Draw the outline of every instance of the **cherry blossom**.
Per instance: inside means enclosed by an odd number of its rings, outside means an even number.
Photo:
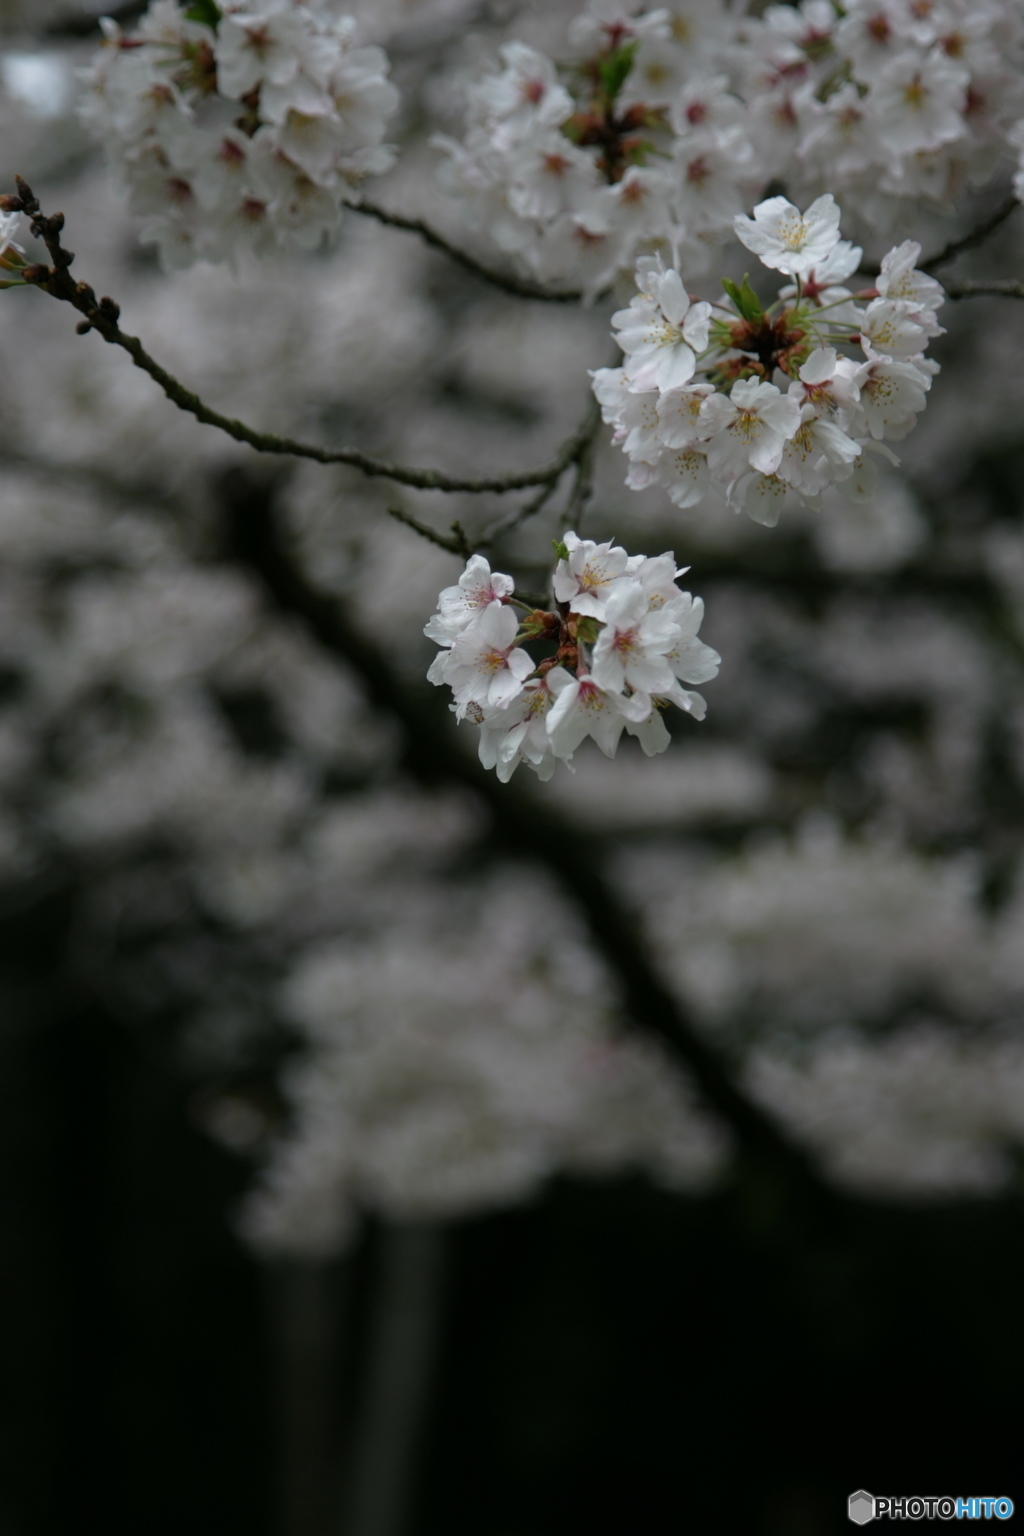
[[[752,218],[738,216],[734,222],[735,231],[743,244],[758,256],[766,266],[793,276],[801,276],[828,260],[839,241],[840,210],[831,194],[826,194],[814,201],[803,214],[784,197],[773,197],[758,205]]]
[[[876,286],[856,293],[844,284],[854,276],[862,250],[839,237],[839,211],[831,197],[823,197],[803,215],[783,198],[768,199],[737,225],[745,244],[762,249],[765,263],[798,279],[781,287],[776,302],[765,305],[746,275],[741,286],[723,278],[726,302],[702,307],[699,356],[686,347],[685,318],[699,307],[689,299],[682,277],[658,258],[643,257],[635,266],[636,298],[612,319],[625,355],[622,368],[595,370],[591,379],[605,419],[630,462],[625,483],[633,490],[662,486],[675,506],[697,506],[713,490],[761,524],[774,526],[788,497],[818,508],[822,493],[833,484],[854,500],[868,494],[875,467],[864,461],[863,448],[904,437],[914,424],[937,366],[924,355],[930,339],[943,333],[935,314],[944,297],[940,283],[916,267],[921,247],[905,241],[884,256]],[[683,327],[671,330],[657,295],[684,296]]]
[[[704,698],[680,684],[708,681],[717,674],[720,657],[696,637],[703,617],[703,602],[680,590],[676,580],[684,574],[670,551],[655,558],[631,556],[610,541],[598,545],[570,531],[556,545],[558,559],[552,580],[557,610],[528,612],[520,627],[514,612],[511,578],[493,574],[483,556],[472,555],[458,585],[445,589],[425,632],[442,647],[427,673],[431,682],[452,686],[456,717],[478,725],[480,762],[506,783],[522,762],[547,781],[559,760],[567,763],[589,735],[607,756],[614,756],[623,731],[636,737],[646,755],[661,753],[671,740],[661,712],[672,703],[698,720],[705,716]],[[547,654],[535,660],[526,649],[531,642],[546,647]]]
[[[642,281],[645,285],[627,308],[613,315],[612,324],[619,332],[619,344],[627,355],[625,378],[631,389],[641,392],[655,388],[665,390],[685,385],[693,375],[697,356],[707,345],[711,306],[706,303],[692,304],[675,269],[664,270],[659,260],[657,269],[643,270],[645,262],[638,269],[638,288]]]

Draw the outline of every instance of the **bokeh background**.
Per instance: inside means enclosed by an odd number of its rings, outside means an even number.
[[[37,292],[0,294],[0,1271],[4,1293],[0,1531],[55,1536],[90,1518],[114,1533],[194,1531],[279,1536],[545,1536],[694,1529],[800,1536],[844,1530],[849,1492],[1024,1495],[1020,1453],[1024,1334],[1024,694],[1024,305],[986,298],[947,306],[929,409],[872,504],[789,512],[769,531],[712,502],[689,512],[623,487],[624,461],[601,434],[584,531],[652,555],[673,548],[708,607],[702,636],[724,656],[704,724],[682,718],[663,757],[580,751],[577,774],[511,787],[584,842],[641,928],[662,977],[749,1094],[811,1154],[832,1195],[804,1202],[736,1144],[656,1041],[622,1019],[622,979],[590,937],[571,891],[433,746],[449,733],[421,627],[461,565],[387,516],[390,507],[474,534],[510,509],[505,499],[420,495],[345,471],[262,459],[175,411],[152,382]],[[0,80],[4,187],[20,172],[65,219],[79,274],[120,301],[124,326],[217,408],[263,427],[470,473],[542,463],[587,409],[587,370],[610,363],[609,302],[585,309],[512,300],[403,234],[348,213],[331,247],[247,266],[162,273],[74,116],[76,74],[96,42],[86,5],[5,4]],[[389,51],[402,96],[401,157],[377,200],[473,242],[437,186],[430,131],[456,127],[457,78],[507,34],[546,38],[575,6],[368,0],[352,9]],[[275,549],[369,647],[330,645],[254,566],[254,530],[272,530]],[[538,588],[565,496],[499,543],[493,564]],[[953,275],[1017,276],[1024,243],[1017,214]],[[390,706],[381,668],[430,720],[421,737]],[[999,202],[1010,167],[958,225]]]

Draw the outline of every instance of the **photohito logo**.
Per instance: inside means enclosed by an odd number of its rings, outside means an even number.
[[[848,1503],[848,1517],[855,1524],[862,1525],[877,1518],[902,1519],[1008,1519],[1013,1515],[1014,1507],[1012,1499],[1006,1497],[974,1496],[966,1498],[943,1496],[888,1497],[874,1496],[863,1489],[850,1495]]]

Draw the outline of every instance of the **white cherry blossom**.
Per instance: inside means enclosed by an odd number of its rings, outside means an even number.
[[[718,394],[707,397],[701,408],[701,434],[706,442],[710,472],[717,479],[728,483],[752,468],[769,475],[779,468],[786,439],[792,436],[800,425],[800,408],[790,396],[784,396],[776,386],[752,379],[736,381],[728,397]]]
[[[514,583],[511,577],[502,573],[492,572],[488,561],[483,555],[472,555],[457,584],[444,589],[439,595],[438,610],[425,627],[424,633],[442,645],[450,644],[458,634],[475,622],[496,601],[500,603],[514,592]]]
[[[447,683],[451,686],[460,717],[473,705],[500,707],[512,701],[522,690],[524,681],[534,669],[534,663],[526,651],[515,646],[519,626],[514,610],[496,600],[485,608],[478,619],[455,637],[450,650],[441,652],[428,673],[428,678],[436,684]]]
[[[611,322],[619,332],[618,341],[627,357],[623,373],[631,389],[640,392],[656,388],[666,390],[686,384],[693,376],[697,356],[707,345],[711,306],[703,302],[692,304],[678,272],[673,269],[642,273],[638,268],[637,283],[646,285],[625,310],[616,311]]]
[[[572,611],[583,616],[590,616],[603,621],[607,602],[614,585],[630,573],[631,561],[625,550],[609,541],[601,544],[581,539],[571,531],[564,536],[564,543],[569,552],[568,558],[559,559],[553,579],[553,591],[557,601],[567,603]]]
[[[752,218],[738,216],[734,222],[735,231],[742,243],[759,257],[765,265],[793,276],[801,276],[827,260],[839,241],[840,210],[830,193],[813,201],[804,214],[783,196],[770,198],[755,207]]]
[[[647,593],[639,581],[628,580],[618,584],[605,605],[604,626],[594,646],[591,671],[597,686],[620,694],[625,687],[649,694],[661,693],[672,687],[673,673],[665,657],[680,639],[681,631],[672,618],[670,608],[664,605],[651,609]]]

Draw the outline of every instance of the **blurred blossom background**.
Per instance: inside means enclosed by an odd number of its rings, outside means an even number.
[[[6,1323],[0,1499],[2,1536],[49,1536],[90,1514],[114,1533],[195,1531],[270,1536],[537,1536],[692,1529],[800,1536],[844,1530],[850,1492],[1015,1495],[1019,1487],[1024,1274],[1024,368],[1024,304],[994,297],[947,305],[929,408],[869,503],[787,508],[776,530],[736,516],[715,497],[682,511],[660,490],[625,490],[623,456],[600,431],[584,532],[650,555],[672,548],[708,609],[701,636],[724,657],[702,724],[679,716],[668,751],[649,761],[629,739],[612,762],[586,742],[569,774],[510,786],[597,858],[678,1004],[753,1101],[810,1154],[830,1194],[824,1212],[788,1197],[775,1170],[737,1153],[736,1135],[640,1019],[625,1019],[623,971],[596,942],[570,887],[466,781],[429,766],[370,674],[284,607],[253,567],[243,529],[269,517],[310,589],[337,602],[446,735],[423,625],[463,563],[387,516],[390,508],[471,537],[510,511],[508,497],[417,493],[343,468],[263,458],[176,410],[152,381],[41,293],[0,294],[0,1235]],[[608,298],[586,307],[515,300],[405,233],[349,212],[317,249],[164,272],[75,113],[101,7],[68,0],[5,0],[0,65],[3,189],[20,173],[65,225],[77,273],[120,302],[124,327],[204,400],[261,428],[472,475],[544,463],[587,409],[590,370],[614,361]],[[511,36],[555,52],[579,6],[566,0],[351,0],[362,38],[386,46],[402,104],[388,134],[402,151],[373,197],[487,257],[488,244],[441,187],[431,133],[459,134],[465,82]],[[537,591],[560,529],[555,508],[498,539],[491,561]],[[1024,222],[1018,213],[949,270],[959,279],[1020,275]],[[1007,192],[1010,159],[943,224],[931,211],[895,230],[935,250]]]

